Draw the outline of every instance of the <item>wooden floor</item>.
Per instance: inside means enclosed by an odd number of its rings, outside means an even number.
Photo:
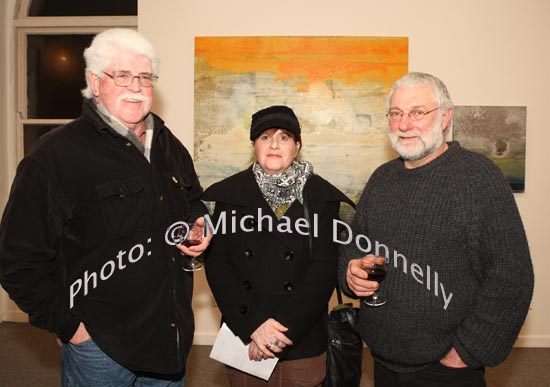
[[[0,323],[0,387],[60,387],[60,347],[54,335],[26,324],[18,323]],[[497,367],[486,369],[488,387],[550,387],[550,348],[515,348],[505,362]],[[193,346],[187,366],[186,387],[228,387],[223,365],[209,358],[211,346]],[[363,360],[363,374],[360,387],[372,387],[372,358],[366,349]]]

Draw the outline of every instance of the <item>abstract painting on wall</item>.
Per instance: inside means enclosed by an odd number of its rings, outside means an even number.
[[[525,188],[526,126],[526,107],[474,106],[455,106],[453,120],[453,139],[458,140],[463,147],[485,155],[494,161],[507,178],[513,191],[518,192],[524,192]]]
[[[195,37],[195,87],[194,122],[195,144],[194,155],[196,168],[204,188],[249,166],[252,150],[249,135],[251,115],[258,110],[273,105],[287,105],[294,110],[302,126],[302,158],[312,162],[315,171],[349,195],[353,200],[357,200],[368,178],[377,166],[396,156],[387,141],[386,97],[393,82],[408,72],[408,39],[391,37]]]

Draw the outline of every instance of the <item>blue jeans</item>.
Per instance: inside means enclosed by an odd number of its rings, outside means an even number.
[[[184,377],[180,376],[178,380],[168,380],[143,376],[135,373],[122,366],[114,361],[98,348],[96,344],[91,339],[77,345],[64,343],[62,347],[62,368],[61,373],[62,383],[62,387],[184,387]]]

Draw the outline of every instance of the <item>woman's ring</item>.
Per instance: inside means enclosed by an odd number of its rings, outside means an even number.
[[[278,347],[279,347],[280,342],[279,339],[276,339],[274,345]]]

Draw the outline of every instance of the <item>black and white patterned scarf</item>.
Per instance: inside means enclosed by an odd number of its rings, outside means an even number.
[[[293,161],[289,169],[283,173],[272,175],[265,173],[257,162],[253,165],[252,169],[257,183],[265,199],[279,218],[296,199],[303,204],[303,191],[306,181],[313,173],[313,167],[311,163],[306,161]]]

